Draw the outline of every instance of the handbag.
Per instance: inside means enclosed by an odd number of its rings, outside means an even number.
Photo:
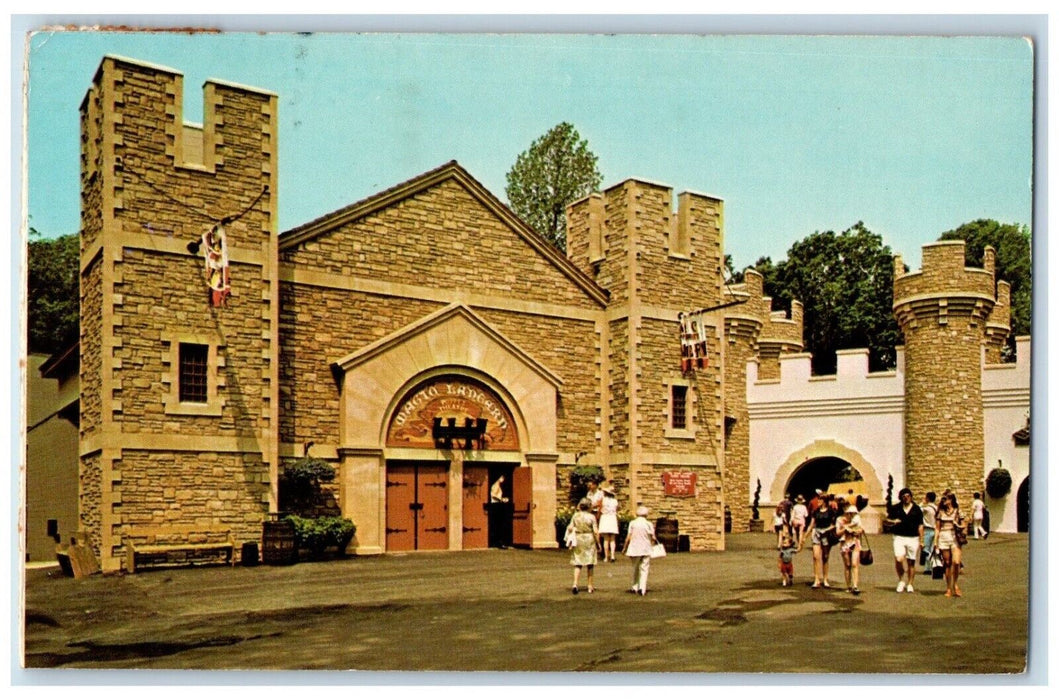
[[[936,549],[930,557],[931,573],[932,579],[937,580],[944,578],[945,568],[940,554]]]
[[[867,540],[866,535],[862,534],[861,537],[861,549],[859,557],[861,565],[866,566],[872,565],[874,561],[872,550],[870,549],[870,545]]]
[[[574,531],[571,527],[568,527],[565,533],[564,540],[565,547],[569,549],[573,549],[577,543],[576,535]]]
[[[967,544],[968,540],[966,528],[962,526],[954,526],[954,536],[956,544],[962,547]]]
[[[666,551],[664,545],[661,543],[655,543],[651,549],[650,558],[654,559],[657,558],[662,558],[666,556]]]

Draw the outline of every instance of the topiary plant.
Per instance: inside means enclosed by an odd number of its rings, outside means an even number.
[[[752,507],[752,520],[760,520],[759,507],[761,489],[762,487],[760,479],[758,479],[756,485]]]
[[[987,494],[994,499],[1002,498],[1010,492],[1013,481],[1010,472],[1003,468],[999,467],[991,470],[987,476],[985,486]]]
[[[279,482],[281,510],[304,514],[312,510],[321,489],[321,484],[333,481],[335,474],[334,468],[323,459],[303,457],[285,466]]]

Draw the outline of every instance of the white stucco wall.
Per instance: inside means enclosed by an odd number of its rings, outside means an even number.
[[[866,478],[871,504],[883,504],[887,479],[892,473],[894,494],[905,485],[904,450],[904,352],[898,347],[896,370],[869,374],[867,349],[839,351],[836,375],[811,377],[811,355],[803,353],[781,357],[781,379],[758,381],[758,362],[750,361],[747,368],[747,396],[750,421],[750,494],[755,491],[757,478],[762,481],[761,506],[772,506],[780,499],[791,476],[801,464],[818,457],[833,456],[851,462]],[[1030,337],[1017,338],[1017,363],[982,366],[983,421],[985,445],[983,483],[986,474],[1000,463],[1012,474],[1012,492],[1002,499],[986,499],[990,509],[993,531],[1014,532],[1016,528],[1016,493],[1030,470],[1029,447],[1015,447],[1011,434],[1023,427],[1030,408]]]
[[[1018,337],[1017,342],[1017,362],[1003,365],[984,365],[982,383],[985,442],[983,479],[993,469],[1001,465],[1011,473],[1013,483],[1010,494],[1000,499],[984,498],[990,510],[991,529],[1002,532],[1016,532],[1016,498],[1019,487],[1029,474],[1030,464],[1030,448],[1026,446],[1016,447],[1011,434],[1025,426],[1030,407],[1030,337]]]
[[[762,484],[762,502],[772,504],[782,493],[794,470],[808,459],[820,456],[835,456],[854,463],[869,484],[869,499],[875,504],[883,502],[888,474],[893,474],[895,491],[904,484],[903,453],[903,354],[899,350],[898,370],[876,373],[868,373],[868,350],[840,351],[836,375],[811,377],[811,355],[804,353],[781,357],[781,379],[758,381],[756,360],[748,363],[747,392],[750,421],[751,462],[750,469],[751,493],[760,477]],[[872,474],[863,473],[865,464],[871,468]]]

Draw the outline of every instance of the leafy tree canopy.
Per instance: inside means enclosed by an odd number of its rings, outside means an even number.
[[[562,122],[532,143],[528,150],[518,155],[516,162],[507,175],[506,195],[514,212],[530,226],[564,252],[566,248],[565,211],[567,205],[599,188],[602,178],[597,168],[597,157],[588,149],[588,145],[570,123]]]
[[[79,332],[79,238],[77,234],[71,234],[52,239],[42,239],[36,229],[31,229],[28,247],[28,292],[27,300],[28,352],[50,354],[64,350],[77,341]]]
[[[1031,236],[1028,226],[1015,224],[1002,224],[994,220],[979,219],[942,234],[939,240],[966,240],[966,256],[968,266],[982,267],[985,246],[992,246],[996,251],[996,278],[1011,283],[1011,308],[1012,336],[1027,335],[1031,332],[1032,305],[1032,287]]]
[[[882,243],[882,238],[859,222],[838,235],[832,231],[817,232],[792,245],[785,260],[775,264],[767,257],[760,258],[752,267],[763,275],[765,293],[773,298],[775,306],[789,309],[792,298],[799,300],[804,306],[804,342],[806,351],[812,353],[813,373],[818,374],[833,374],[837,367],[836,350],[852,348],[869,348],[869,368],[875,371],[894,367],[896,360],[895,346],[900,342],[900,332],[892,312],[893,263],[891,249]]]

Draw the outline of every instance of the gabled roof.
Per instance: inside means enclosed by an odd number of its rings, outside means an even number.
[[[448,180],[454,180],[460,184],[476,199],[598,303],[604,307],[609,299],[609,292],[600,286],[589,276],[573,265],[568,258],[553,245],[532,229],[454,160],[439,167],[352,204],[310,221],[280,234],[279,243],[280,252],[289,249],[344,225],[380,211]]]
[[[478,331],[512,355],[557,389],[563,385],[564,380],[489,324],[471,309],[462,304],[451,304],[420,319],[370,344],[331,363],[333,373],[337,376],[389,351],[415,337],[438,327],[455,318],[462,318]]]

